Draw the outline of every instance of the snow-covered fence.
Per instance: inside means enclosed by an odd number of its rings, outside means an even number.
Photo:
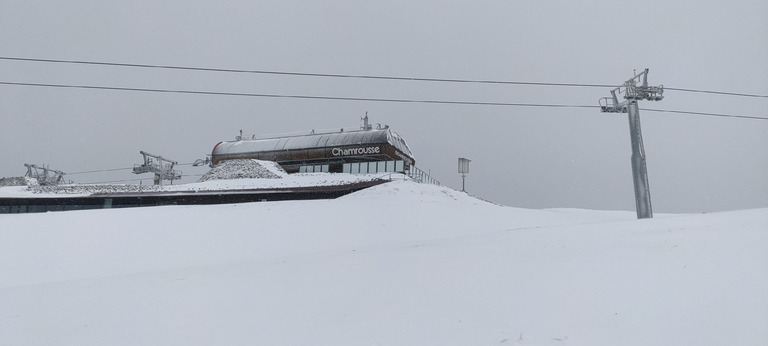
[[[416,181],[422,183],[437,185],[440,185],[440,182],[433,178],[426,172],[412,165],[406,172],[406,176],[407,175]]]

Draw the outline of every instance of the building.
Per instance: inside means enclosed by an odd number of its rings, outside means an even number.
[[[342,130],[330,133],[317,133],[313,131],[306,135],[253,139],[248,139],[238,136],[235,141],[223,141],[214,146],[211,159],[214,165],[224,160],[239,159],[255,159],[278,162],[288,173],[307,172],[335,172],[356,173],[405,172],[415,165],[415,160],[405,140],[387,126],[374,128],[367,123],[367,115],[360,130],[348,131]]]

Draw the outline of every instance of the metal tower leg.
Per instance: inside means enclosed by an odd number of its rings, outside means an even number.
[[[642,137],[639,113],[638,104],[635,100],[628,102],[628,113],[632,151],[632,155],[631,159],[633,176],[637,215],[638,219],[648,218],[652,218],[652,210],[649,185],[647,171],[646,161]]]

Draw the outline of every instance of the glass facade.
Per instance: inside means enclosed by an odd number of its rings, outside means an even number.
[[[299,171],[299,173],[317,173],[321,172],[328,173],[329,171],[329,167],[328,163],[323,165],[316,165],[300,166]]]
[[[343,173],[358,174],[381,173],[405,172],[405,165],[403,160],[399,160],[397,161],[380,161],[356,163],[344,163],[342,171]]]

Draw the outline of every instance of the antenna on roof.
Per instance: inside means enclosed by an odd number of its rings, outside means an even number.
[[[363,124],[361,127],[362,130],[370,130],[372,129],[372,125],[369,125],[368,113],[366,110],[365,117],[361,118],[362,122],[363,120]]]

